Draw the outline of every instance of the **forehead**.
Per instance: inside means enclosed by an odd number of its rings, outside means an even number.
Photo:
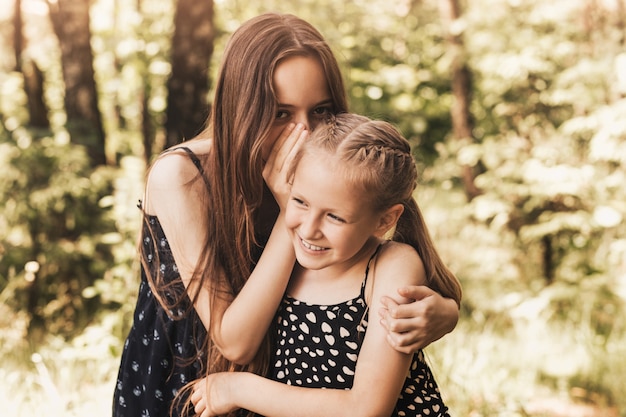
[[[293,182],[294,186],[300,191],[305,194],[314,189],[322,188],[331,189],[329,188],[349,189],[354,192],[359,187],[355,187],[355,169],[351,164],[341,160],[334,152],[325,149],[315,148],[305,150],[295,168]]]
[[[372,204],[369,195],[359,182],[358,168],[352,166],[331,153],[323,150],[316,150],[304,154],[297,166],[293,180],[293,191],[316,207],[334,211],[355,221],[358,213],[364,214],[370,212]]]
[[[315,102],[326,100],[330,97],[329,88],[324,70],[321,64],[316,58],[308,56],[295,56],[287,58],[278,64],[274,72],[273,80],[274,86],[279,103],[292,105],[296,105],[304,101]]]

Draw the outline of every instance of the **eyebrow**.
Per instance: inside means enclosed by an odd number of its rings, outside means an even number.
[[[319,107],[323,105],[332,105],[333,101],[329,98],[330,99],[324,100],[322,101],[314,104],[313,107]],[[282,103],[278,102],[278,107],[287,108],[292,108],[296,107],[295,105],[291,104]]]

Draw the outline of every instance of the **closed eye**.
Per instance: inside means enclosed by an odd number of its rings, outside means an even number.
[[[333,221],[339,223],[346,223],[346,220],[334,214],[330,213],[328,213],[327,216],[328,217]]]

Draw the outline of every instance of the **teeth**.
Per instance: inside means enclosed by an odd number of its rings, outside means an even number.
[[[319,251],[324,250],[325,248],[313,245],[309,243],[304,240],[301,240],[302,243],[304,247],[310,250]]]

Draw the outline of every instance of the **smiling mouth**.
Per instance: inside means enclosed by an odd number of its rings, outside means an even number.
[[[302,246],[307,249],[313,251],[322,251],[328,249],[326,248],[317,246],[312,244],[308,242],[303,239],[300,239]]]

